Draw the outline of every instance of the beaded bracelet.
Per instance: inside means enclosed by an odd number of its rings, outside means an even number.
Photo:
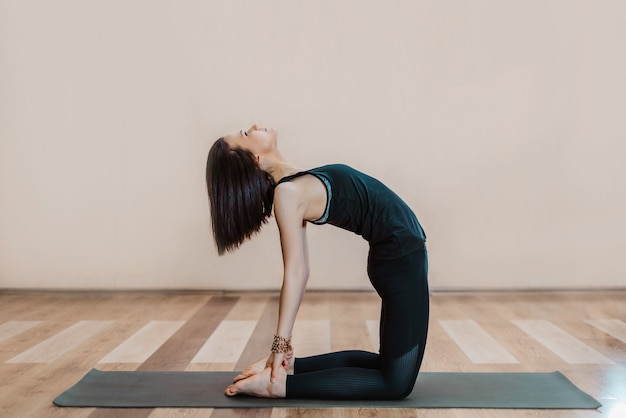
[[[291,337],[286,338],[278,335],[275,335],[272,343],[271,352],[276,353],[286,353],[291,351]]]

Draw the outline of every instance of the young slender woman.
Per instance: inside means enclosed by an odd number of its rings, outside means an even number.
[[[313,398],[322,399],[402,399],[412,391],[423,358],[428,328],[429,305],[427,270],[426,236],[413,212],[397,195],[379,181],[345,165],[334,164],[308,170],[300,170],[286,160],[278,148],[276,130],[255,125],[248,129],[219,138],[209,150],[206,175],[214,238],[220,255],[238,248],[241,243],[258,232],[274,211],[280,234],[284,268],[277,328],[268,358],[246,368],[226,390],[226,395],[244,394],[261,397]],[[379,354],[356,350],[337,352],[304,358],[294,358],[291,343],[292,330],[309,275],[309,262],[306,229],[308,223],[319,224],[329,223],[360,235],[370,243],[367,270],[370,280],[382,301]]]

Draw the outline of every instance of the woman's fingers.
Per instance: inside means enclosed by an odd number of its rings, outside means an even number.
[[[293,349],[292,349],[286,353],[285,352],[285,356],[282,361],[282,366],[286,368],[288,367],[290,363],[294,356]]]
[[[274,363],[272,367],[271,376],[271,383],[275,383],[277,379],[278,374],[278,370],[282,365],[279,363]]]
[[[278,371],[280,367],[283,367],[283,363],[285,360],[285,353],[272,353],[274,354],[272,359],[271,370],[271,377],[270,379],[271,383],[275,383],[277,379],[278,375]]]

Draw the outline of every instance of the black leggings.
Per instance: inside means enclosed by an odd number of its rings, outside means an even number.
[[[424,248],[399,259],[378,261],[368,260],[368,273],[371,282],[382,300],[380,327],[380,354],[355,350],[337,352],[304,358],[297,358],[294,363],[294,375],[287,376],[286,391],[286,398],[349,399],[402,399],[411,393],[423,358],[428,329],[429,303],[427,278],[428,266],[426,249]]]

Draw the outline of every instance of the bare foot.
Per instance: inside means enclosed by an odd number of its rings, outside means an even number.
[[[267,363],[267,359],[263,359],[249,366],[245,369],[238,375],[234,379],[235,384],[240,380],[245,379],[263,371],[265,368]],[[287,355],[286,359],[288,363],[287,366],[287,374],[294,374],[294,364],[293,351],[289,351]]]
[[[250,377],[256,374],[261,372],[265,369],[266,365],[267,359],[262,359],[256,363],[252,364],[242,371],[239,375],[234,378],[235,383],[239,381]]]
[[[242,379],[231,385],[226,389],[225,394],[228,396],[233,396],[239,394],[244,394],[252,396],[267,398],[284,398],[286,395],[286,380],[287,374],[285,369],[282,366],[279,370],[276,382],[272,384],[270,381],[271,369],[267,368],[247,378]]]

